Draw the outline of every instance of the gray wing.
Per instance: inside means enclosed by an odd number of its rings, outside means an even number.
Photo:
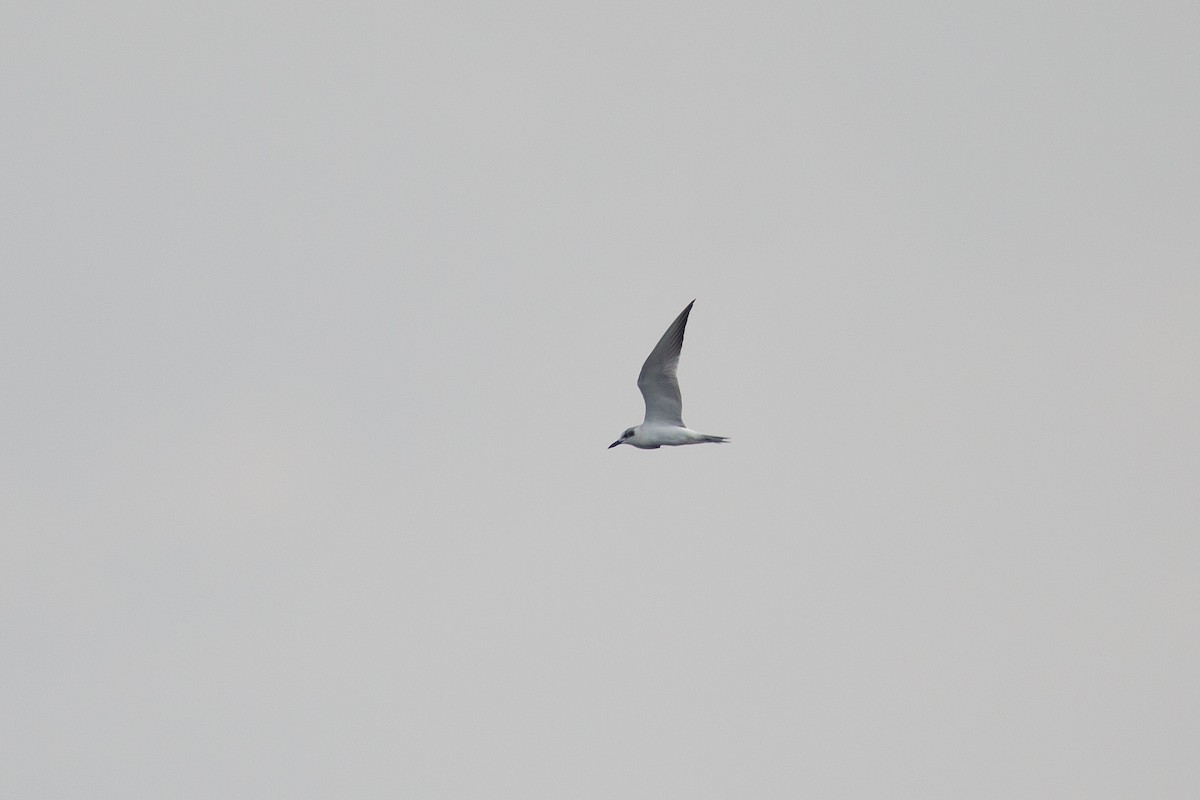
[[[681,394],[676,374],[689,313],[695,301],[693,299],[666,331],[644,363],[638,378],[638,386],[645,400],[645,423],[664,423],[683,427]]]

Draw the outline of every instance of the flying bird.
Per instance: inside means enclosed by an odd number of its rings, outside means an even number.
[[[656,449],[664,445],[673,446],[712,442],[727,442],[727,437],[703,434],[686,427],[682,420],[682,399],[676,374],[688,318],[695,301],[693,300],[671,324],[643,364],[637,383],[645,402],[645,417],[643,423],[627,429],[609,448],[622,444],[628,444],[641,449]]]

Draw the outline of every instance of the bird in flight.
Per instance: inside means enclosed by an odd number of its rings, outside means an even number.
[[[676,374],[689,313],[695,301],[693,299],[665,332],[643,365],[637,382],[645,402],[645,417],[643,423],[627,429],[609,448],[622,444],[628,444],[641,449],[656,449],[664,445],[673,446],[712,442],[727,442],[727,437],[703,434],[686,427],[682,420],[682,399]]]

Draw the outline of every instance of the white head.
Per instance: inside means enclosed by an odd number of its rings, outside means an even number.
[[[628,440],[636,436],[641,426],[639,425],[627,429],[623,432],[618,440],[609,445],[609,449],[624,443]]]

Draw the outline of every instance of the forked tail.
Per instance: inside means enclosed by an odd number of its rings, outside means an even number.
[[[729,441],[728,437],[710,435],[702,434],[702,441],[705,442],[724,443]]]

